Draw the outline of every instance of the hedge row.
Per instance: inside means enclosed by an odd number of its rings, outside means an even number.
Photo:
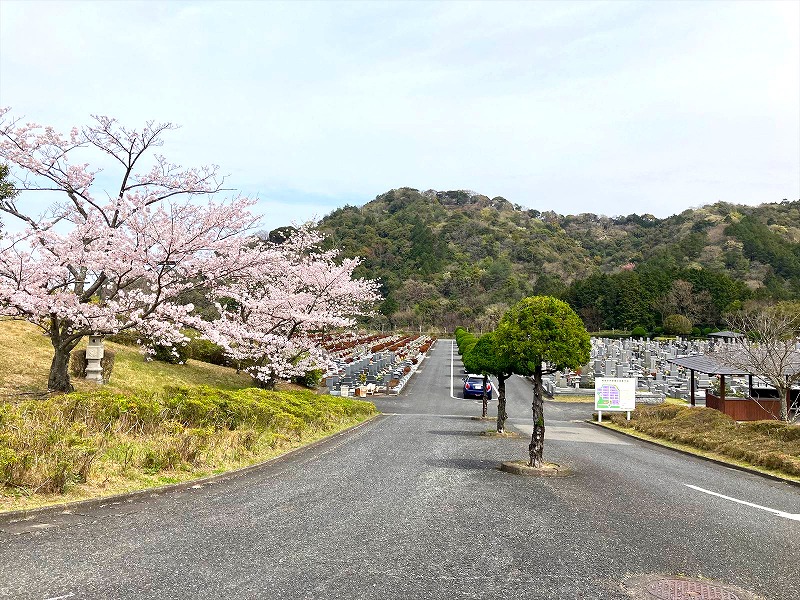
[[[166,469],[191,469],[202,465],[211,468],[227,460],[235,460],[282,443],[300,439],[306,435],[362,420],[375,412],[374,404],[353,399],[314,394],[310,391],[270,391],[252,388],[236,391],[225,391],[204,387],[173,387],[156,394],[129,396],[102,391],[95,393],[76,393],[17,404],[0,404],[0,484],[10,493],[63,492],[69,484],[86,482],[99,465],[118,473],[127,469],[137,469],[151,474]]]

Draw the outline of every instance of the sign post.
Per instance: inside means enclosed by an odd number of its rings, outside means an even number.
[[[598,412],[598,422],[602,422],[602,411],[617,412],[627,412],[627,420],[630,420],[630,411],[635,410],[636,378],[597,378],[595,381],[595,408]]]

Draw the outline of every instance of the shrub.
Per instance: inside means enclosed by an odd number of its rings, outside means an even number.
[[[71,353],[68,367],[70,376],[80,378],[85,378],[86,374],[86,369],[88,365],[88,361],[85,356],[85,352],[82,350],[76,350]]]
[[[116,354],[113,350],[105,349],[103,358],[101,360],[102,375],[104,382],[110,381],[113,370],[115,363]]]
[[[323,372],[322,370],[317,369],[308,372],[302,376],[293,378],[293,382],[311,389],[317,389],[320,385],[322,380]]]
[[[311,392],[273,392],[252,388],[231,392],[210,388],[172,387],[159,393],[128,396],[103,390],[87,393],[75,393],[13,405],[0,403],[0,484],[22,490],[62,493],[70,484],[87,481],[99,459],[107,470],[111,466],[119,474],[134,467],[153,473],[167,469],[190,469],[203,464],[217,464],[225,457],[238,457],[300,437],[307,433],[329,429],[343,422],[348,423],[373,414],[376,410],[372,403],[318,394]]]
[[[141,433],[149,433],[153,431],[163,422],[165,413],[163,405],[153,396],[140,395],[128,396],[103,392],[90,394],[70,394],[68,398],[72,399],[76,404],[85,403],[86,422],[98,429],[118,432],[134,430]]]
[[[230,362],[226,356],[224,349],[220,346],[198,336],[194,331],[187,334],[190,338],[186,348],[186,353],[188,358],[213,364],[224,366],[229,366]]]
[[[177,344],[169,346],[158,344],[153,344],[148,347],[148,356],[154,360],[171,364],[184,364],[189,357],[188,344]]]
[[[631,335],[632,337],[639,338],[644,338],[648,336],[648,332],[645,328],[641,326],[637,326],[632,330]]]
[[[675,314],[667,316],[664,320],[664,333],[668,335],[687,335],[691,333],[692,329],[692,323],[688,318],[682,315]]]
[[[129,329],[110,336],[106,336],[105,340],[127,346],[136,347],[140,346],[140,334],[134,330]]]

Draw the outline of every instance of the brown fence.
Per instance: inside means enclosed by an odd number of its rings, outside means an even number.
[[[720,411],[730,416],[737,421],[752,421],[761,420],[778,419],[780,414],[780,401],[777,399],[759,399],[757,403],[753,398],[725,398],[724,400],[706,390],[706,406]]]

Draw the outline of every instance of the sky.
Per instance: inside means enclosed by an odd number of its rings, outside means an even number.
[[[134,129],[150,119],[182,126],[168,135],[161,151],[173,162],[188,166],[218,164],[229,187],[258,200],[255,208],[266,230],[323,216],[345,204],[361,205],[398,186],[442,190],[466,189],[536,209],[571,214],[590,212],[609,216],[652,213],[659,218],[718,201],[751,204],[800,199],[800,1],[519,2],[60,2],[0,0],[0,106],[12,107],[11,115],[62,129],[87,124],[93,114],[107,115]]]

